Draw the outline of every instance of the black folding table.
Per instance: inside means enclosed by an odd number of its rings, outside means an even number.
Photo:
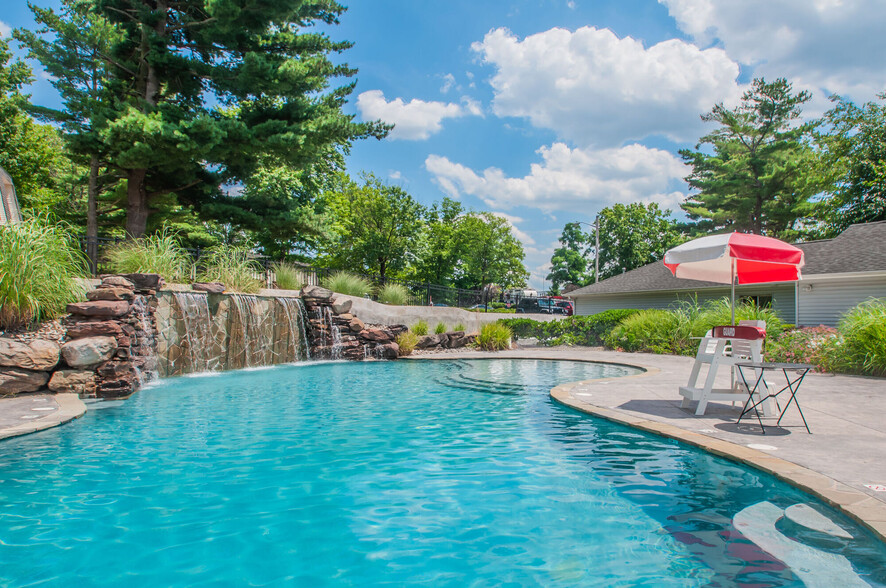
[[[747,414],[754,410],[764,435],[765,429],[757,407],[770,398],[776,398],[785,391],[789,392],[790,398],[779,416],[776,426],[778,426],[791,403],[795,404],[807,430],[811,434],[809,428],[796,397],[798,391],[806,375],[814,366],[806,364],[758,362],[735,363],[749,396],[738,419],[737,424]],[[768,392],[768,386],[764,385],[767,390],[767,395],[754,402],[754,398],[763,379],[766,370],[782,370],[788,384],[773,394]],[[753,387],[749,386],[742,368],[747,368],[756,370],[759,374]],[[793,381],[787,372],[794,372],[798,374]]]

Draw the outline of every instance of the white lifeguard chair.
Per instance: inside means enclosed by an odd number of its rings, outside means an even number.
[[[765,324],[760,321],[743,321],[737,326],[716,326],[702,339],[693,365],[688,384],[678,389],[682,397],[681,408],[687,408],[692,401],[698,402],[695,414],[699,416],[704,415],[708,402],[712,401],[745,402],[748,398],[748,393],[742,382],[735,378],[734,367],[736,363],[747,362],[762,362],[763,343],[765,339]],[[728,367],[730,374],[730,388],[715,388],[715,381],[721,367]],[[763,380],[758,388],[758,398],[768,394],[767,383]],[[771,409],[767,401],[761,405],[765,416],[771,416]],[[699,385],[702,366],[708,366],[703,385]],[[754,378],[760,377],[755,371]]]

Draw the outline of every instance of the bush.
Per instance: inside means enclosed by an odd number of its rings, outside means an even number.
[[[647,309],[636,313],[623,319],[605,338],[605,345],[611,348],[634,352],[645,352],[671,354],[682,352],[684,347],[688,342],[688,323],[681,326],[680,318],[672,311],[656,309]]]
[[[192,261],[190,255],[183,249],[177,237],[172,233],[164,229],[160,233],[147,237],[125,241],[110,247],[106,255],[109,269],[114,273],[155,273],[160,275],[169,282],[181,282],[190,280]]]
[[[399,347],[399,356],[407,356],[411,354],[415,348],[418,342],[419,336],[412,332],[407,331],[397,335],[396,341]]]
[[[358,297],[365,297],[372,289],[372,284],[362,277],[345,271],[339,271],[327,277],[322,281],[322,285],[326,288],[338,293]]]
[[[459,323],[453,327],[453,332],[464,332],[465,330],[465,326],[461,323]]]
[[[37,217],[21,223],[0,225],[0,328],[7,329],[22,327],[32,322],[53,319],[64,313],[66,304],[84,299],[85,286],[74,278],[86,276],[85,259],[66,230],[43,217]]]
[[[245,293],[256,293],[261,288],[262,282],[254,276],[262,271],[261,267],[249,257],[249,250],[245,248],[223,245],[211,251],[206,258],[204,268],[199,275],[200,280],[210,282],[219,282],[225,285],[227,290]]]
[[[442,334],[447,332],[446,326],[443,322],[439,322],[436,326],[434,330],[435,335],[436,334]]]
[[[501,319],[498,322],[511,328],[517,338],[537,338],[542,345],[573,345],[598,346],[603,344],[603,337],[624,318],[638,312],[634,309],[612,309],[590,316],[575,316],[559,320],[543,322],[525,318]]]
[[[271,268],[275,275],[275,282],[277,288],[289,290],[298,290],[304,285],[302,279],[302,273],[298,267],[290,263],[282,262],[276,262]]]
[[[851,371],[873,375],[886,375],[886,299],[871,299],[850,310],[840,321],[838,328],[843,340],[843,349],[846,367]]]
[[[424,321],[420,320],[410,328],[411,332],[418,336],[424,336],[428,334],[429,330],[428,324]]]
[[[378,295],[378,302],[390,305],[404,305],[408,304],[410,293],[406,287],[400,284],[390,283],[381,288]]]
[[[509,327],[499,322],[484,324],[481,328],[475,342],[476,346],[483,350],[494,351],[510,349],[513,337],[513,333]]]
[[[819,327],[803,328],[786,331],[772,340],[768,342],[765,359],[773,362],[804,363],[814,365],[818,371],[825,372],[843,371],[843,362],[842,342],[837,329],[824,326]]]

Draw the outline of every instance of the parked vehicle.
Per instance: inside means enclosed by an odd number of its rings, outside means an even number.
[[[563,314],[567,316],[574,316],[574,307],[572,302],[568,300],[556,300],[556,306],[564,310]]]
[[[528,313],[557,314],[568,315],[568,308],[559,305],[561,301],[553,299],[549,297],[536,297],[531,298],[523,298],[517,301],[515,313]]]

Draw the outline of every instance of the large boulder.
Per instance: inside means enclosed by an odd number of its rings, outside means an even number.
[[[381,329],[369,328],[360,332],[359,336],[364,339],[379,342],[385,342],[392,341],[393,338],[390,333]]]
[[[107,318],[120,317],[125,315],[129,312],[130,306],[129,302],[125,301],[89,301],[85,302],[67,304],[67,311],[71,314],[93,317],[102,317]]]
[[[435,348],[445,344],[448,340],[447,334],[432,334],[420,337],[415,347],[421,349]]]
[[[73,340],[62,346],[61,352],[64,359],[67,364],[72,367],[83,367],[95,365],[111,358],[117,350],[118,346],[116,338],[107,336],[97,336]]]
[[[27,370],[42,371],[52,370],[58,363],[60,355],[60,346],[55,342],[42,339],[37,339],[27,344],[7,338],[0,338],[0,366],[15,367]]]
[[[94,372],[89,370],[60,370],[54,372],[48,384],[49,389],[57,393],[94,394],[96,387],[96,377]]]
[[[122,287],[130,290],[134,289],[134,284],[130,281],[123,277],[118,275],[104,276],[99,288],[118,287]]]
[[[215,282],[205,283],[198,282],[191,285],[192,290],[206,292],[212,294],[222,294],[225,290],[225,285],[219,282]]]
[[[308,285],[308,286],[303,287],[300,293],[303,298],[309,298],[323,301],[331,299],[334,293],[330,290],[319,286]]]
[[[132,273],[134,274],[123,274],[122,277],[128,280],[138,290],[160,290],[165,283],[164,279],[158,274]]]
[[[49,372],[25,370],[12,367],[0,368],[0,395],[5,394],[12,394],[37,391],[46,384],[50,377]]]
[[[358,318],[354,317],[349,322],[349,327],[352,332],[357,333],[363,331],[366,327],[364,322]]]
[[[70,325],[67,329],[67,336],[71,339],[77,339],[85,337],[100,336],[112,336],[116,337],[124,334],[123,326],[120,323],[112,321],[90,321],[88,322],[80,322]]]
[[[352,300],[342,300],[338,299],[333,301],[331,305],[332,309],[335,314],[339,315],[347,313],[351,310],[352,304]]]
[[[397,359],[399,356],[399,345],[395,342],[391,342],[378,346],[377,352],[380,357],[384,359]]]
[[[86,297],[88,301],[117,301],[128,300],[133,297],[132,289],[118,286],[113,286],[109,287],[103,287],[87,292]]]

